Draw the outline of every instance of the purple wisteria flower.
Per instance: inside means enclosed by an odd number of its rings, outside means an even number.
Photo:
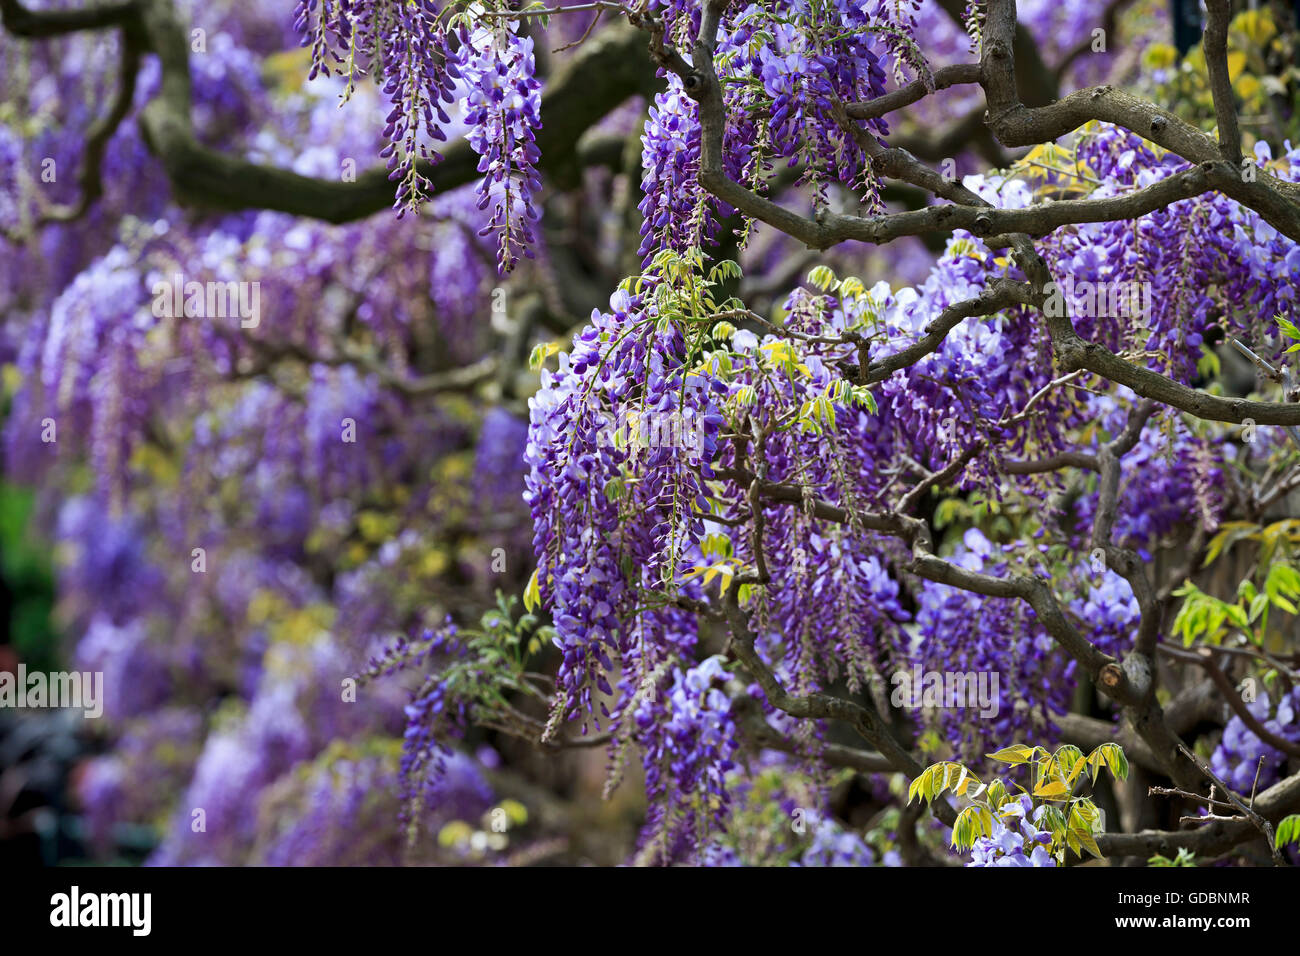
[[[533,223],[540,217],[534,199],[541,187],[536,166],[540,156],[535,139],[535,130],[540,128],[540,84],[534,75],[533,39],[520,34],[513,24],[461,33],[459,71],[466,89],[466,120],[470,127],[467,139],[480,156],[478,171],[484,175],[478,186],[478,209],[492,209],[490,220],[480,233],[498,235],[498,267],[502,274],[512,271],[521,255],[532,258],[531,245],[535,239]]]
[[[1051,832],[1039,829],[1034,825],[1041,816],[1043,808],[1034,809],[1028,794],[1006,804],[993,816],[993,836],[981,837],[972,848],[972,860],[967,867],[1054,867],[1058,864],[1048,851],[1051,841]]]

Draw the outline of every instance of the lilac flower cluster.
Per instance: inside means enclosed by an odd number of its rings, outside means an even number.
[[[255,64],[277,46],[265,2],[206,4],[212,56],[192,62],[199,138],[312,175],[334,177],[345,157],[382,152],[405,210],[423,202],[433,142],[457,131],[447,106],[461,98],[482,182],[436,201],[447,222],[326,226],[253,213],[199,217],[167,204],[164,179],[133,136],[115,137],[104,160],[109,195],[83,222],[52,227],[0,258],[0,306],[24,327],[0,339],[18,385],[5,426],[8,474],[55,490],[95,485],[43,518],[61,545],[60,598],[80,666],[105,671],[113,750],[90,765],[81,788],[97,843],[109,843],[116,823],[171,819],[173,828],[155,862],[393,862],[405,859],[386,793],[395,787],[432,822],[481,812],[491,795],[473,763],[447,745],[469,722],[465,695],[442,676],[465,652],[456,630],[434,631],[408,659],[429,675],[405,711],[382,680],[357,703],[338,699],[359,653],[437,620],[438,567],[457,563],[441,536],[485,527],[519,489],[520,423],[503,412],[485,420],[408,394],[435,352],[466,363],[483,353],[482,210],[503,272],[537,243],[539,88],[532,39],[509,27],[451,29],[454,10],[427,0],[300,0],[296,24],[314,60],[312,89],[271,91]],[[921,717],[954,750],[984,752],[990,740],[1045,736],[1072,692],[1074,672],[1028,609],[915,579],[906,550],[856,526],[817,519],[813,497],[848,512],[896,507],[909,485],[982,440],[985,447],[955,480],[963,533],[939,546],[961,568],[1005,575],[1048,555],[1078,626],[1106,652],[1124,652],[1137,611],[1126,581],[1080,562],[1098,501],[1092,485],[1056,509],[1058,478],[1006,475],[1005,464],[1095,445],[1121,430],[1135,396],[1049,388],[1053,353],[1037,319],[1016,308],[959,325],[933,354],[874,389],[878,412],[846,394],[839,364],[860,356],[827,342],[850,330],[868,337],[871,360],[911,346],[944,308],[1018,269],[963,233],[915,287],[803,286],[779,310],[797,340],[722,327],[663,305],[674,276],[654,275],[616,294],[542,380],[524,449],[540,593],[556,622],[559,700],[548,731],[567,718],[605,721],[618,748],[640,747],[653,806],[642,844],[659,860],[735,861],[743,855],[708,842],[742,786],[734,685],[716,657],[700,663],[694,604],[758,565],[758,538],[771,575],[741,598],[763,658],[792,693],[844,684],[858,694],[890,667],[997,672],[1008,707],[983,724],[956,712]],[[936,4],[796,2],[728,10],[715,63],[725,86],[724,172],[761,191],[775,158],[803,165],[821,205],[836,184],[876,197],[860,136],[840,125],[837,104],[881,96],[890,74],[930,75],[911,38],[932,27],[943,50],[961,35]],[[1267,342],[1273,312],[1293,317],[1297,246],[1223,196],[1208,194],[1127,223],[1080,225],[1040,243],[1057,277],[1153,284],[1155,309],[1147,317],[1079,316],[1080,333],[1190,382],[1204,337],[1216,326]],[[71,170],[114,52],[68,41],[0,51],[0,87],[33,73],[30,125],[0,124],[0,226],[19,226],[35,207],[24,169],[42,155]],[[1212,531],[1225,504],[1211,437],[1157,418],[1127,458],[1114,539],[1151,559],[1190,516]],[[673,75],[643,130],[643,256],[688,251],[713,239],[729,209],[700,190],[697,106]],[[246,334],[197,316],[161,316],[149,307],[153,286],[181,272],[206,281],[260,281],[266,322]],[[1104,196],[1146,185],[1185,167],[1134,136],[1104,126],[1086,131],[1078,153]],[[1042,834],[1021,816],[976,850],[977,865],[1039,865]],[[1086,34],[1096,9],[1028,2],[1025,21],[1059,51]],[[1214,758],[1236,785],[1261,753],[1273,780],[1285,761],[1234,721]],[[808,866],[873,859],[864,839],[822,820],[801,859]],[[637,447],[612,425],[648,415],[690,424],[697,441]],[[806,507],[764,504],[760,536],[740,473],[752,469],[801,492]],[[319,94],[388,98],[386,126],[346,128]],[[673,42],[687,50],[699,23],[699,4],[653,0]],[[1026,183],[997,176],[968,183],[999,206],[1024,206],[1039,198]],[[1294,730],[1295,694],[1254,711],[1280,734]],[[1031,515],[1029,541],[1013,540],[993,503]],[[1261,143],[1255,158],[1294,181],[1300,153],[1277,159]],[[73,178],[62,174],[45,198],[71,202]],[[156,93],[157,66],[141,75],[140,98]],[[58,421],[59,444],[40,441],[43,419]],[[407,726],[402,757],[382,740]],[[206,549],[207,571],[190,570],[194,547]],[[771,725],[794,736],[795,722],[769,713]],[[814,753],[825,727],[798,736]],[[242,128],[274,112],[256,137]],[[883,120],[855,132],[883,137]],[[349,420],[363,440],[340,437]],[[1033,395],[1037,413],[1015,417]],[[379,91],[355,85],[374,73]]]
[[[633,716],[643,748],[647,798],[652,801],[643,838],[660,841],[665,845],[676,845],[684,834],[690,834],[692,845],[697,845],[707,822],[719,825],[725,820],[729,799],[726,782],[737,748],[736,729],[730,714],[731,701],[722,688],[730,676],[723,668],[721,659],[715,656],[688,670],[675,669],[662,701],[657,689],[642,697]]]
[[[646,120],[642,138],[642,198],[637,208],[642,214],[640,255],[648,262],[654,252],[662,248],[680,251],[712,241],[716,235],[717,223],[713,211],[713,203],[698,183],[700,156],[700,130],[697,105],[687,95],[676,77],[670,76],[667,90],[656,95]]]
[[[539,157],[534,130],[540,127],[540,83],[536,80],[532,38],[517,33],[513,25],[462,33],[459,72],[468,89],[466,120],[470,126],[468,140],[481,158],[477,170],[485,175],[478,185],[479,209],[493,208],[492,217],[481,233],[495,232],[499,238],[498,264],[501,274],[510,272],[519,261],[519,254],[532,258],[533,224],[540,216],[533,199],[541,187],[536,167]]]
[[[972,849],[972,861],[966,866],[975,867],[1056,867],[1056,861],[1048,851],[1052,838],[1050,832],[1038,829],[1035,825],[1041,817],[1043,808],[1034,809],[1029,795],[1022,795],[1019,799],[1008,802],[993,817],[993,835],[978,839]]]
[[[387,144],[380,153],[387,161],[390,179],[398,182],[395,204],[400,216],[417,207],[431,187],[417,160],[437,163],[441,158],[430,143],[447,139],[444,127],[452,122],[443,105],[453,103],[458,73],[456,52],[437,4],[431,0],[418,0],[397,4],[381,0],[298,0],[294,21],[303,45],[312,49],[312,76],[340,71],[348,81],[347,96],[360,76],[376,74],[391,105],[384,133]]]
[[[813,839],[796,865],[804,867],[812,866],[823,867],[858,867],[875,865],[876,858],[874,853],[857,832],[844,829],[832,820],[815,817],[808,822],[813,834]]]
[[[441,628],[427,632],[414,644],[401,637],[371,660],[367,673],[370,678],[386,676],[408,669],[421,669],[430,671],[405,707],[405,725],[399,773],[403,820],[408,823],[420,789],[430,779],[437,787],[445,778],[449,759],[455,754],[447,741],[463,734],[468,724],[470,703],[450,686],[451,682],[444,670],[448,661],[465,658],[467,651],[456,626],[449,618]]]
[[[282,866],[398,865],[434,861],[428,841],[413,849],[403,833],[391,827],[398,810],[395,794],[398,789],[390,755],[379,747],[361,748],[336,745],[299,773],[282,781],[266,797],[268,812],[263,815],[251,857],[261,865]],[[490,809],[495,795],[475,761],[459,752],[452,752],[436,789],[431,785],[421,799],[421,830],[436,834],[441,825],[451,820],[474,821]]]
[[[929,708],[920,715],[922,724],[940,730],[961,756],[977,762],[994,742],[1016,739],[1040,739],[1051,734],[1053,716],[1068,712],[1076,663],[1059,652],[1031,609],[1019,602],[986,598],[946,585],[925,583],[918,592],[917,638],[910,655],[910,666],[920,672],[988,674],[991,688],[992,675],[997,675],[995,713],[988,717],[968,699],[963,707]],[[1007,571],[999,548],[976,529],[969,529],[949,559],[963,568],[1002,577]]]
[[[1149,284],[1150,316],[1084,316],[1075,323],[1081,333],[1104,342],[1113,349],[1136,348],[1148,351],[1152,366],[1188,381],[1194,374],[1204,338],[1215,326],[1257,344],[1275,338],[1273,315],[1296,317],[1295,293],[1289,278],[1300,264],[1300,249],[1255,213],[1217,193],[1178,202],[1130,222],[1097,223],[1055,234],[1048,243],[1058,264],[1058,275],[1067,274],[1076,282]],[[1092,194],[1099,197],[1146,186],[1189,167],[1172,153],[1158,153],[1136,134],[1103,125],[1081,140],[1076,156],[1104,183]],[[1255,161],[1283,180],[1294,181],[1300,152],[1285,144],[1286,162],[1272,163],[1269,145],[1259,143]]]
[[[345,101],[355,95],[359,78],[375,74],[390,105],[380,155],[386,159],[390,180],[398,181],[395,202],[400,217],[424,203],[432,189],[425,165],[442,161],[433,143],[446,140],[462,126],[472,147],[480,155],[479,209],[493,208],[482,234],[496,234],[500,273],[510,272],[522,255],[531,257],[538,214],[534,199],[540,188],[535,130],[540,128],[540,82],[536,79],[532,37],[523,34],[515,23],[493,18],[475,26],[463,20],[453,29],[449,13],[432,0],[395,4],[382,0],[298,0],[295,22],[303,44],[312,50],[311,78],[339,71],[346,81],[340,95]],[[464,118],[453,119],[446,107],[459,101],[464,104]]]
[[[1108,569],[1093,574],[1090,567],[1080,569],[1078,576],[1083,583],[1083,594],[1071,603],[1071,609],[1088,630],[1088,639],[1103,652],[1119,658],[1128,650],[1140,618],[1140,608],[1131,586],[1125,578]]]
[[[771,41],[762,45],[751,67],[771,105],[769,132],[774,153],[793,162],[802,161],[821,183],[834,182],[867,188],[871,205],[875,206],[875,185],[865,154],[853,135],[839,124],[836,113],[838,104],[869,100],[885,92],[885,74],[880,55],[905,49],[916,51],[906,25],[892,22],[895,4],[879,1],[868,14],[868,5],[840,1],[817,7],[801,2],[791,3],[780,18],[766,24],[755,6],[738,13],[742,41],[749,31],[760,26],[770,32]],[[879,119],[868,122],[869,136],[887,134],[888,124]],[[913,57],[913,62],[929,75],[923,61]]]
[[[1287,755],[1259,738],[1240,717],[1233,715],[1225,726],[1220,742],[1211,756],[1210,768],[1238,793],[1246,795],[1267,789],[1281,777],[1288,760]],[[1252,701],[1245,704],[1250,713],[1270,732],[1295,744],[1300,744],[1300,687],[1279,695],[1275,713],[1267,693],[1261,693]]]
[[[504,509],[470,495],[477,415],[432,406],[392,382],[430,372],[421,343],[445,339],[448,362],[473,362],[489,340],[480,319],[495,278],[471,188],[437,197],[440,222],[399,223],[381,217],[341,228],[267,213],[195,216],[170,202],[166,179],[137,136],[118,135],[105,153],[103,199],[80,221],[51,227],[0,255],[0,299],[12,316],[0,338],[9,402],[4,428],[6,477],[40,487],[39,527],[56,545],[60,612],[71,641],[70,661],[106,675],[105,755],[89,764],[80,790],[94,843],[105,852],[130,823],[169,830],[159,860],[241,863],[257,857],[258,825],[290,827],[305,806],[268,797],[332,744],[402,733],[402,702],[383,681],[350,703],[339,692],[376,640],[423,624],[431,579],[458,570],[438,549],[448,527],[471,549]],[[209,52],[193,54],[196,135],[225,149],[311,176],[336,178],[346,160],[380,150],[384,123],[337,110],[331,97],[346,92],[346,78],[319,76],[304,88],[270,88],[275,73],[252,68],[277,41],[251,24],[268,10],[217,0],[202,10]],[[30,157],[53,156],[60,175],[46,197],[71,202],[83,130],[104,110],[97,94],[114,81],[114,38],[83,52],[89,34],[28,46],[25,66],[11,44],[0,49],[5,100],[21,74],[33,82],[33,110],[52,119],[20,130],[0,120],[0,141],[22,158],[13,170],[37,169]],[[158,315],[155,289],[181,281],[259,283],[262,309],[256,327],[240,330],[238,316]],[[483,451],[501,486],[522,487],[518,422],[511,435],[482,442],[514,441],[517,452]],[[369,371],[340,359],[341,341],[374,353]],[[204,836],[190,829],[191,797],[215,817]],[[156,95],[157,65],[146,62],[137,96]],[[398,837],[395,784],[390,816],[373,824]],[[361,106],[379,103],[378,90],[352,89]],[[493,574],[492,586],[517,587],[522,578]],[[46,418],[57,423],[57,441],[41,441]],[[350,418],[358,440],[348,443],[342,427]],[[287,679],[298,669],[312,687]]]
[[[575,336],[572,354],[561,354],[559,370],[543,372],[541,390],[530,399],[531,425],[525,460],[530,466],[526,495],[532,514],[539,590],[551,607],[563,660],[558,677],[566,716],[593,716],[592,687],[612,694],[605,676],[614,669],[612,656],[632,653],[635,643],[623,623],[638,588],[677,578],[704,534],[709,464],[717,451],[720,424],[715,389],[704,375],[683,366],[685,342],[676,324],[659,322],[643,296],[620,291],[611,298],[609,313],[593,312],[592,324]],[[617,446],[617,424],[646,411],[677,423],[691,421],[692,448],[669,442],[642,449]],[[625,467],[644,469],[645,480],[629,485],[621,481]],[[631,510],[642,518],[624,529],[622,515]]]
[[[869,208],[878,208],[877,183],[854,131],[841,125],[838,112],[842,104],[872,99],[886,92],[885,62],[900,52],[924,77],[930,74],[911,37],[913,26],[910,6],[881,2],[872,7],[840,1],[816,6],[797,0],[774,10],[752,4],[726,12],[717,41],[715,63],[723,87],[726,112],[722,162],[727,176],[762,191],[776,159],[804,165],[803,177],[816,184],[819,203],[832,182],[864,190]],[[698,186],[700,145],[697,107],[675,74],[666,75],[667,89],[656,96],[643,132],[642,256],[648,260],[659,249],[683,250],[714,240],[720,220],[734,211]],[[669,33],[686,49],[698,26],[698,10],[692,5],[660,4]],[[867,135],[884,136],[888,123],[878,118],[864,124]]]
[[[683,576],[632,574],[627,568],[665,567],[665,552],[700,565],[701,528],[678,538],[679,519],[641,506],[643,490],[666,480],[691,482],[678,454],[637,458],[599,441],[600,410],[674,372],[682,347],[675,324],[658,323],[659,348],[637,354],[654,317],[640,300],[619,293],[609,314],[596,314],[532,401],[528,494],[533,513],[541,594],[553,609],[565,658],[560,674],[569,716],[591,713],[584,692],[619,654],[627,659],[638,624],[626,618],[635,593],[688,587]],[[956,748],[975,757],[997,740],[1051,733],[1052,715],[1065,712],[1071,699],[1073,667],[1021,602],[987,600],[954,588],[900,579],[894,568],[907,557],[879,539],[812,521],[797,509],[771,504],[763,507],[765,555],[773,579],[756,595],[750,618],[770,641],[770,662],[795,693],[826,686],[843,674],[857,688],[891,664],[930,670],[997,673],[1005,703],[992,720],[974,721],[968,712],[926,715]],[[888,481],[876,463],[911,459],[923,468],[938,469],[978,439],[985,447],[956,480],[957,488],[986,495],[1006,493],[1001,461],[1077,449],[1070,438],[1081,431],[1097,442],[1122,430],[1133,396],[1079,400],[1067,389],[1048,389],[1051,347],[1038,323],[1016,309],[959,325],[931,355],[880,384],[878,415],[840,399],[828,430],[774,429],[761,451],[769,480],[797,483],[842,506],[889,505],[907,486]],[[991,278],[1017,272],[960,232],[925,282],[916,289],[877,287],[841,295],[797,289],[783,305],[787,326],[808,337],[832,337],[852,329],[874,333],[870,358],[878,359],[911,345],[946,306],[976,296]],[[690,370],[701,394],[716,394],[719,416],[748,431],[829,393],[841,379],[834,363],[858,359],[851,348],[804,348],[780,336],[733,335],[724,360],[697,361]],[[1215,523],[1217,469],[1197,451],[1204,439],[1154,420],[1132,454],[1145,465],[1126,470],[1115,539],[1148,555],[1191,511]],[[1059,589],[1082,595],[1073,608],[1085,629],[1118,652],[1131,637],[1132,597],[1116,579],[1104,579],[1100,593],[1087,565],[1066,573]],[[997,544],[973,530],[952,558],[973,570],[1006,575],[1028,554],[1047,555],[1046,541]],[[745,488],[724,483],[707,491],[694,483],[685,502],[700,498],[698,512],[749,525]],[[1078,562],[1096,503],[1095,489],[1077,498],[1072,516],[1041,511]],[[1033,203],[1032,189],[1017,181],[968,179],[968,184],[1003,207]],[[1040,503],[1055,490],[1049,481],[1029,476],[1009,482],[1016,493]],[[734,449],[723,443],[700,457],[699,476],[732,466]],[[750,534],[728,536],[737,567],[753,561]],[[801,362],[798,376],[767,374],[787,348]],[[678,127],[678,153],[690,159],[690,125]],[[1072,232],[1068,269],[1088,258]],[[912,626],[903,596],[905,586],[918,609]],[[1014,417],[1034,397],[1038,415]],[[1024,358],[1035,354],[1044,360],[1026,375]],[[1100,420],[1105,430],[1084,430]]]

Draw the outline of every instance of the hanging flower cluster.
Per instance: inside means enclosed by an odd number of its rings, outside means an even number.
[[[534,223],[539,217],[534,198],[541,187],[537,169],[539,155],[534,131],[540,127],[540,83],[536,80],[532,38],[519,34],[514,24],[487,29],[462,30],[459,72],[466,87],[466,121],[469,125],[468,140],[480,157],[478,171],[484,175],[478,186],[478,209],[492,208],[491,220],[479,233],[498,235],[498,268],[503,275],[513,269],[521,254],[531,259]]]

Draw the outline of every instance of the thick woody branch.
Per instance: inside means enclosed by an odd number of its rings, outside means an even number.
[[[933,86],[929,87],[920,79],[866,102],[847,104],[846,111],[851,118],[859,121],[879,118],[919,101],[934,91],[946,89],[952,86],[979,83],[981,69],[977,63],[946,65],[933,73]]]
[[[1114,546],[1112,539],[1112,530],[1118,514],[1118,495],[1122,457],[1136,445],[1146,424],[1156,410],[1156,404],[1147,398],[1133,407],[1126,426],[1117,437],[1101,446],[1098,457],[1101,479],[1091,541],[1092,547],[1103,551],[1110,566],[1127,580],[1139,605],[1140,617],[1138,632],[1132,654],[1142,656],[1143,666],[1149,670],[1158,637],[1160,606],[1153,585],[1137,553],[1131,549]]]
[[[1130,193],[1098,199],[1067,200],[1011,209],[969,205],[947,204],[872,218],[825,214],[813,220],[782,207],[729,178],[722,170],[720,120],[715,151],[704,147],[713,139],[706,121],[702,138],[700,182],[709,192],[753,218],[763,221],[815,249],[825,249],[850,239],[879,246],[899,238],[964,229],[981,238],[1017,233],[1030,236],[1043,236],[1067,225],[1135,218],[1211,190],[1236,177],[1238,171],[1224,163],[1209,163],[1172,175],[1156,183]],[[708,83],[699,99],[702,118],[715,112],[706,108]],[[932,169],[927,176],[916,170],[917,179],[942,179]],[[930,182],[937,194],[942,187]],[[720,93],[716,109],[721,110]]]
[[[1227,64],[1227,37],[1231,11],[1229,0],[1206,0],[1207,22],[1202,41],[1214,107],[1218,123],[1219,151],[1224,158],[1235,165],[1241,162],[1241,139],[1233,91]]]
[[[992,314],[1022,302],[1025,296],[1020,284],[1008,279],[998,278],[989,283],[977,298],[965,300],[950,305],[926,327],[924,336],[902,350],[872,363],[860,373],[858,384],[874,384],[884,380],[898,371],[912,366],[938,349],[951,331],[967,318]]]
[[[984,34],[985,45],[981,62],[990,128],[1005,147],[1031,146],[1054,140],[1093,120],[1119,125],[1178,155],[1191,163],[1199,164],[1221,160],[1230,166],[1234,165],[1209,136],[1165,110],[1107,85],[1081,90],[1047,106],[1027,107],[1015,96],[1015,64],[1010,51],[1016,25],[1015,0],[988,0]],[[1282,182],[1261,169],[1250,181],[1237,170],[1237,175],[1221,177],[1213,186],[1256,212],[1287,237],[1300,242],[1300,185]]]
[[[1034,105],[1050,102],[1058,93],[1058,83],[1056,71],[1049,69],[1041,57],[1038,42],[1029,31],[1016,24],[1013,28],[1010,47],[1016,66],[1016,72],[1022,83],[1020,94],[1022,99]],[[965,0],[939,0],[940,4],[956,24],[964,28]]]
[[[1203,668],[1232,710],[1261,741],[1293,757],[1300,757],[1300,745],[1270,731],[1249,709],[1227,676],[1214,659],[1215,649],[1203,647],[1195,651],[1185,651],[1172,647],[1166,646],[1161,649],[1169,656],[1177,660],[1198,665]]]
[[[1001,463],[1002,472],[1012,475],[1022,475],[1041,474],[1072,467],[1092,471],[1099,471],[1100,466],[1096,456],[1081,452],[1063,452],[1038,460],[1014,461],[1005,461]]]
[[[337,223],[358,220],[392,206],[395,193],[382,164],[358,174],[354,182],[308,177],[280,168],[255,163],[205,147],[194,135],[191,112],[192,94],[186,31],[171,0],[141,0],[71,11],[31,11],[16,0],[0,0],[4,27],[16,36],[38,39],[80,31],[118,27],[139,42],[141,52],[157,55],[161,68],[161,89],[143,110],[139,122],[146,145],[160,159],[179,201],[220,209],[267,209]],[[536,132],[541,169],[562,185],[573,185],[584,160],[577,144],[583,132],[630,96],[651,91],[654,77],[642,51],[639,33],[627,24],[609,27],[590,39],[549,81],[541,101],[546,124]],[[438,164],[420,163],[421,171],[436,192],[446,191],[476,180],[479,156],[463,138],[446,147]]]
[[[1059,365],[1065,371],[1086,370],[1118,384],[1125,385],[1141,396],[1181,410],[1203,420],[1240,423],[1250,420],[1257,424],[1280,425],[1300,425],[1300,403],[1269,403],[1237,398],[1222,398],[1188,387],[1154,371],[1131,364],[1097,343],[1085,341],[1078,335],[1067,316],[1047,317],[1047,324]]]
[[[136,15],[140,0],[132,0],[74,9],[63,9],[32,11],[17,0],[0,0],[0,17],[6,30],[16,36],[29,39],[44,39],[82,31],[103,29],[123,25]]]

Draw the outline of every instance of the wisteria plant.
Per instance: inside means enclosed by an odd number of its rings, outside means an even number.
[[[983,0],[661,0],[494,4],[489,0],[299,0],[291,14],[268,2],[0,0],[0,293],[6,481],[37,488],[33,532],[54,541],[59,625],[76,666],[106,674],[107,710],[75,783],[93,850],[111,855],[125,825],[154,828],[153,863],[229,864],[630,862],[651,865],[1074,865],[1083,861],[1293,863],[1300,790],[1300,524],[1300,388],[1290,368],[1300,325],[1300,126],[1293,59],[1300,32],[1284,5],[1206,0],[1202,43],[1185,56],[1167,43],[1164,3]]]

